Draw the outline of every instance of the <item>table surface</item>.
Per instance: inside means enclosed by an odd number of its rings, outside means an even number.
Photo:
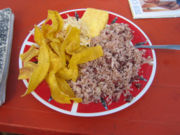
[[[137,134],[158,134],[169,135],[180,134],[180,107],[178,107],[180,102],[180,51],[170,50],[156,50],[157,62],[157,68],[154,81],[147,93],[136,103],[124,110],[110,115],[99,117],[89,118],[69,116],[52,110],[43,105],[31,95],[22,98],[20,97],[24,92],[26,88],[22,81],[17,80],[19,71],[18,70],[18,63],[20,48],[26,36],[33,27],[33,25],[38,23],[46,18],[48,9],[58,10],[59,12],[71,9],[92,7],[112,11],[117,13],[129,19],[138,25],[148,36],[152,42],[152,44],[180,44],[180,18],[148,19],[133,20],[127,0],[68,0],[64,1],[58,0],[33,0],[29,1],[21,0],[0,0],[0,9],[10,7],[15,14],[14,33],[10,66],[9,70],[9,74],[7,82],[7,93],[6,102],[0,109],[0,131],[5,131],[26,134],[32,135],[33,134],[88,134],[97,135],[101,134],[106,135],[128,134],[126,135]]]

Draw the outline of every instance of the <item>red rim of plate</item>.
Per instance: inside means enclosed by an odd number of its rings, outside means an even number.
[[[151,50],[153,60],[152,64],[152,68],[150,76],[148,81],[143,88],[133,99],[129,104],[128,102],[118,106],[118,107],[112,109],[99,112],[87,113],[77,112],[78,104],[79,103],[72,103],[70,111],[68,111],[63,108],[63,109],[54,105],[51,103],[45,100],[35,91],[31,93],[37,100],[46,106],[56,111],[66,114],[75,116],[90,117],[101,116],[111,114],[117,112],[126,108],[130,106],[140,99],[147,91],[150,86],[152,83],[155,75],[156,69],[156,58],[155,51],[153,50]],[[126,18],[122,16],[112,12],[108,11],[109,15],[112,15],[117,17],[128,23],[131,26],[138,30],[145,39],[146,40],[148,45],[152,45],[149,39],[145,33],[135,24]],[[27,36],[23,43],[21,48],[20,53],[21,54],[23,53],[26,46],[27,45],[31,45],[35,43],[27,41],[30,39],[31,39],[34,32],[34,28]],[[78,11],[84,11],[87,9],[83,8],[81,9],[76,9],[65,11],[60,13],[61,15],[64,14],[73,12]],[[22,68],[22,62],[20,58],[19,59],[19,68]],[[23,80],[24,83],[27,88],[28,84],[27,80]],[[42,21],[42,22],[37,25],[39,26],[45,21]]]

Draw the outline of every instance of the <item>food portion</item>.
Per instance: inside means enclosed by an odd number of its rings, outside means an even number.
[[[56,11],[49,10],[47,20],[39,27],[35,25],[34,38],[39,47],[32,46],[28,51],[21,55],[24,67],[20,70],[19,79],[29,79],[29,83],[28,88],[24,95],[27,95],[36,89],[42,81],[46,81],[50,89],[52,99],[63,104],[70,104],[72,100],[79,103],[81,102],[87,104],[93,102],[99,103],[102,99],[110,101],[109,104],[120,99],[121,95],[124,95],[128,102],[132,100],[131,87],[133,81],[137,82],[138,74],[142,64],[148,61],[143,56],[144,52],[137,49],[130,44],[133,37],[133,33],[126,23],[116,23],[107,25],[108,19],[108,13],[105,11],[96,9],[88,8],[81,18],[76,18],[68,15],[68,19],[62,19],[58,12]]]
[[[66,31],[67,27],[70,25],[79,29],[80,31],[80,45],[82,45],[86,46],[90,44],[90,40],[88,27],[84,24],[86,23],[83,23],[81,19],[78,19],[78,22],[76,17],[67,15],[68,16],[67,19],[64,19],[64,27],[62,32],[60,33],[59,34],[63,36]]]
[[[108,26],[101,32],[99,36],[96,37],[91,40],[91,46],[95,46],[99,43],[102,47],[104,52],[104,56],[94,61],[89,62],[80,66],[80,76],[76,82],[70,82],[71,86],[74,91],[76,96],[83,99],[83,103],[98,102],[103,98],[108,98],[111,102],[109,104],[113,101],[118,101],[121,95],[127,96],[131,96],[130,90],[131,84],[134,78],[138,76],[138,72],[141,67],[142,63],[143,63],[142,52],[132,46],[130,42],[133,37],[131,29],[125,24],[121,23],[121,24],[116,23]]]
[[[91,8],[87,8],[86,11],[83,16],[82,19],[81,19],[83,23],[87,26],[89,32],[89,36],[92,37],[98,36],[101,31],[102,30],[103,30],[106,25],[108,21],[108,16],[109,16],[107,11],[100,10]]]
[[[72,89],[66,81],[69,80],[76,81],[79,75],[78,71],[79,69],[78,65],[83,64],[96,59],[103,56],[103,52],[102,48],[99,44],[95,47],[89,47],[80,44],[81,40],[80,41],[80,36],[81,30],[77,27],[70,24],[64,27],[64,21],[57,11],[48,10],[48,16],[45,22],[39,27],[35,25],[34,34],[34,39],[39,47],[31,46],[29,50],[23,54],[21,54],[21,58],[23,62],[24,66],[20,71],[18,79],[29,79],[29,84],[24,96],[30,93],[36,89],[42,81],[46,81],[50,89],[52,99],[60,103],[66,103],[70,105],[71,101],[82,102],[82,98],[76,98]],[[37,65],[36,62],[32,64],[31,60],[37,58]]]

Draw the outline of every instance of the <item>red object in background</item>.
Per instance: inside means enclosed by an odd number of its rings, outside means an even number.
[[[0,1],[0,8],[11,7],[15,15],[14,34],[8,80],[7,81],[7,94],[6,103],[0,107],[0,130],[3,131],[13,132],[32,135],[37,134],[41,135],[70,134],[90,134],[95,135],[126,134],[128,135],[133,134],[137,134],[141,135],[145,134],[150,135],[154,134],[163,135],[180,134],[180,119],[179,115],[180,111],[179,105],[180,101],[179,94],[180,96],[180,86],[179,82],[180,70],[179,71],[180,63],[180,58],[179,51],[171,50],[156,50],[157,60],[157,70],[154,82],[148,91],[143,97],[142,99],[130,107],[122,111],[109,115],[100,117],[90,118],[75,117],[62,114],[54,111],[41,104],[30,95],[23,98],[19,97],[24,93],[25,87],[21,81],[16,80],[19,72],[18,67],[19,52],[22,44],[26,36],[33,27],[33,25],[38,23],[46,18],[48,9],[54,9],[60,12],[70,9],[73,9],[91,7],[108,10],[119,14],[129,19],[139,26],[148,36],[154,45],[159,44],[180,44],[179,34],[180,35],[180,18],[152,19],[145,19],[133,20],[131,14],[128,3],[128,1],[120,0],[103,1],[91,0],[90,1],[80,0],[75,1],[73,0],[66,1],[52,0],[54,1],[33,0],[29,1],[19,0],[14,1],[10,0]]]

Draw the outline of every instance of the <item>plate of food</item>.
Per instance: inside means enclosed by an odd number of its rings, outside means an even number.
[[[150,49],[137,49],[133,46],[140,44],[150,46],[151,42],[144,32],[135,24],[124,17],[113,12],[90,8],[85,9],[77,9],[65,11],[60,13],[52,10],[48,10],[47,18],[33,28],[25,39],[20,50],[19,65],[19,80],[23,80],[23,82],[27,88],[22,96],[27,95],[31,93],[41,103],[54,110],[62,113],[75,116],[90,117],[101,116],[117,112],[126,108],[133,104],[138,100],[146,93],[153,81],[156,69],[156,58],[154,50]]]

